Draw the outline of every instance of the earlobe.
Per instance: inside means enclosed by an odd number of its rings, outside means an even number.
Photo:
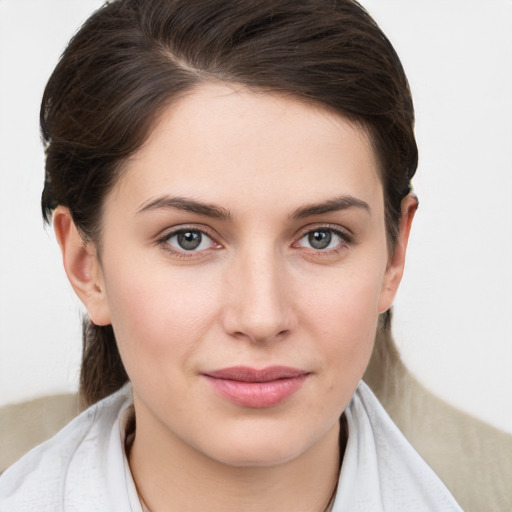
[[[413,194],[408,194],[402,201],[400,227],[399,233],[393,253],[389,259],[381,292],[379,304],[379,313],[383,313],[391,307],[403,274],[408,241],[413,219],[418,206],[418,198]]]
[[[53,223],[55,234],[61,250],[64,267],[68,278],[75,292],[86,308],[91,321],[97,325],[110,325],[110,316],[101,266],[99,262],[95,245],[91,242],[85,242],[76,227],[68,209],[59,205],[53,213]]]

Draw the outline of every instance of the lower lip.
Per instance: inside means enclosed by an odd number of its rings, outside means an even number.
[[[205,375],[205,377],[214,390],[222,396],[237,405],[253,408],[266,408],[278,405],[290,397],[299,390],[308,374],[265,382],[252,382],[238,381],[212,377]]]

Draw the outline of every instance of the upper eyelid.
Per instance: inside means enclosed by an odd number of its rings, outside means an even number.
[[[357,244],[357,239],[350,230],[344,228],[338,225],[319,224],[319,225],[312,227],[308,227],[300,232],[300,234],[296,236],[292,244],[291,248],[304,249],[308,251],[312,251],[316,254],[325,255],[339,252],[343,248],[351,247]],[[323,249],[319,249],[303,247],[299,245],[301,240],[310,233],[317,230],[320,231],[324,230],[333,232],[342,239],[336,247]]]
[[[222,245],[218,242],[216,238],[210,234],[206,228],[199,228],[196,226],[185,226],[174,227],[163,230],[155,239],[155,245],[158,246],[167,253],[172,255],[176,258],[192,261],[203,258]],[[187,231],[194,231],[199,232],[209,238],[213,245],[213,247],[209,247],[201,250],[191,250],[189,251],[175,247],[170,243],[170,239],[178,235],[178,234]]]
[[[207,236],[216,242],[218,237],[212,229],[206,226],[202,225],[184,224],[164,229],[155,237],[158,241],[162,241],[182,232],[187,231],[197,231]]]
[[[306,226],[298,230],[296,234],[296,238],[299,239],[311,232],[317,230],[322,230],[331,231],[339,234],[348,241],[352,241],[355,237],[354,233],[349,229],[341,226],[327,223],[318,223]]]

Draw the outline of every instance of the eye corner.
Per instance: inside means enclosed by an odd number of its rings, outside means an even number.
[[[319,255],[325,255],[334,252],[338,252],[346,248],[352,244],[354,239],[353,235],[339,226],[325,225],[318,225],[316,226],[310,226],[301,230],[296,240],[292,245],[292,247],[306,250]]]
[[[179,259],[197,259],[204,258],[212,252],[223,248],[222,244],[218,242],[216,237],[208,230],[204,227],[183,225],[175,227],[167,230],[155,240],[155,244],[168,254]]]

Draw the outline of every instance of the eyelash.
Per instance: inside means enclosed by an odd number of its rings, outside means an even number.
[[[166,233],[156,240],[156,244],[161,246],[164,250],[179,258],[196,258],[199,256],[206,256],[210,251],[219,249],[222,247],[209,232],[206,228],[195,226],[183,226]],[[316,232],[326,232],[339,237],[340,242],[336,247],[321,249],[316,249],[313,247],[303,247],[305,249],[319,255],[335,254],[341,251],[353,242],[353,238],[346,231],[339,228],[339,226],[321,225],[314,227],[309,227],[301,232],[299,237],[291,246],[297,248],[302,247],[299,243],[306,237]],[[174,248],[169,244],[172,238],[185,233],[198,233],[210,239],[212,246],[198,251]],[[203,240],[199,243],[202,244]]]
[[[308,227],[302,231],[297,241],[292,245],[295,247],[299,247],[299,242],[305,238],[316,232],[326,232],[339,237],[340,241],[335,247],[322,249],[316,249],[313,247],[307,247],[306,249],[318,255],[324,255],[335,254],[345,249],[355,241],[352,236],[338,226],[326,225],[319,225],[314,227]]]
[[[210,251],[219,249],[221,246],[209,232],[204,228],[193,226],[183,226],[167,233],[156,240],[157,245],[159,245],[166,251],[179,258],[196,258],[199,256],[206,256]],[[173,238],[185,233],[198,233],[210,239],[212,246],[198,251],[193,250],[179,249],[173,248],[170,244],[170,240]],[[204,242],[201,239],[201,244]]]

